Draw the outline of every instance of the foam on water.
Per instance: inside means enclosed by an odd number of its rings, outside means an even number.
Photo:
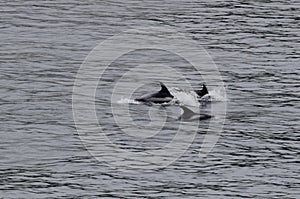
[[[182,89],[176,88],[172,88],[168,91],[174,96],[174,99],[172,101],[175,103],[177,103],[188,106],[193,106],[198,107],[200,104],[198,100],[197,95],[195,92],[191,91],[187,91]]]
[[[203,95],[203,100],[208,99],[206,98],[210,98],[210,101],[215,102],[223,102],[227,101],[226,93],[225,92],[224,88],[220,87],[217,87],[212,90],[210,92],[209,90],[209,94],[204,96]]]
[[[121,97],[121,99],[116,102],[119,104],[140,104],[140,102],[136,101],[137,100],[127,98]]]

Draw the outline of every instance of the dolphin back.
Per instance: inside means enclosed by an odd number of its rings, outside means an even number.
[[[171,94],[167,88],[163,83],[160,83],[161,87],[160,91],[153,93],[144,95],[140,97],[135,99],[136,101],[145,102],[161,103],[165,103],[170,102],[173,98],[175,96],[171,95]]]

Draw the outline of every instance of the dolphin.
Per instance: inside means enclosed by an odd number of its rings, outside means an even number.
[[[198,98],[202,98],[204,95],[208,94],[208,92],[207,88],[205,84],[203,84],[203,86],[201,90],[195,90],[195,93],[200,97]]]
[[[162,83],[160,81],[161,89],[161,90],[157,92],[144,95],[140,97],[135,99],[136,101],[143,102],[163,103],[167,103],[171,101],[174,97],[169,91],[166,86]]]
[[[171,101],[174,97],[169,91],[167,87],[161,82],[160,81],[161,89],[161,90],[157,92],[144,95],[140,97],[135,99],[136,101],[143,102],[150,102],[163,104],[161,103],[167,103]],[[208,92],[208,91],[204,83],[203,86],[201,90],[196,90],[194,91],[198,96],[200,98],[209,93]]]
[[[181,108],[183,111],[183,112],[179,118],[179,120],[190,121],[205,120],[210,119],[214,116],[212,116],[208,114],[199,114],[194,112],[185,106],[181,106]]]

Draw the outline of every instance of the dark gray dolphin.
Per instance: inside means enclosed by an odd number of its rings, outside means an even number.
[[[201,90],[195,90],[196,93],[200,98],[209,93],[208,92],[208,91],[205,84],[203,84],[203,86]]]
[[[135,99],[136,101],[143,102],[163,103],[167,103],[171,101],[174,97],[169,91],[166,86],[162,83],[160,81],[161,89],[161,90],[157,92],[149,94],[147,94]]]
[[[163,103],[167,103],[171,101],[174,97],[169,91],[166,86],[162,83],[160,81],[161,89],[161,90],[157,92],[144,95],[140,97],[135,99],[136,101],[143,102]],[[208,92],[208,91],[204,83],[203,86],[201,90],[195,90],[195,92],[199,97],[200,98],[209,93]]]
[[[212,118],[212,116],[208,114],[199,114],[194,112],[185,106],[179,106],[182,108],[183,112],[181,116],[179,118],[180,120],[187,121],[206,120]]]

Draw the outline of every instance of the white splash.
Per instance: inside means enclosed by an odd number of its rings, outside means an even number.
[[[207,96],[209,96],[211,101],[214,102],[223,102],[227,101],[226,92],[224,88],[222,87],[217,87],[213,89],[214,90],[209,91],[209,95]],[[208,97],[206,96],[202,97],[205,99],[205,97]]]
[[[193,106],[197,107],[201,104],[198,101],[197,94],[195,92],[187,91],[182,89],[176,88],[172,88],[168,91],[174,96],[173,103],[177,103],[188,106]]]
[[[136,101],[137,100],[127,98],[121,97],[121,99],[116,102],[119,104],[140,104],[140,102]]]

